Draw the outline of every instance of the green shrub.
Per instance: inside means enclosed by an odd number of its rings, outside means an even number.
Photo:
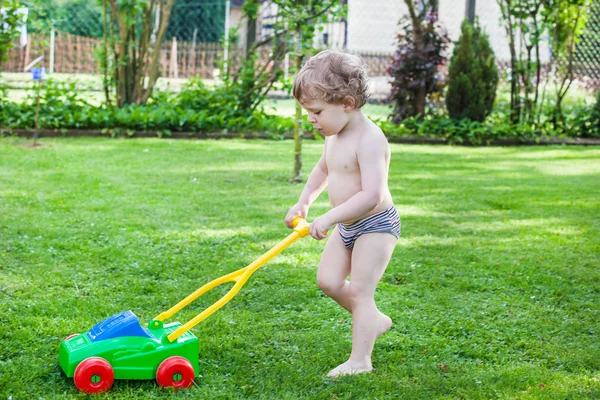
[[[397,48],[392,57],[388,72],[392,80],[389,100],[394,107],[391,117],[394,122],[398,123],[404,119],[416,116],[421,118],[428,113],[426,105],[433,95],[443,90],[443,83],[440,78],[439,67],[446,63],[445,50],[450,40],[445,30],[438,21],[438,12],[428,12],[426,16],[423,12],[419,14],[421,26],[417,27],[405,17],[399,23],[402,27],[401,33],[397,35]]]
[[[0,91],[0,128],[18,128],[31,129],[35,127],[37,108],[37,126],[41,129],[86,129],[101,130],[108,134],[114,135],[125,133],[132,135],[137,131],[150,131],[169,136],[172,131],[203,133],[214,132],[238,132],[247,134],[260,133],[278,137],[293,130],[293,119],[268,115],[260,108],[253,111],[241,109],[237,101],[238,94],[235,90],[225,86],[214,89],[207,89],[199,79],[193,79],[179,94],[155,91],[150,101],[145,105],[130,104],[120,109],[110,107],[90,105],[81,98],[73,83],[58,83],[52,80],[44,81],[40,88],[29,89],[25,100],[19,104],[7,100],[4,91]],[[309,131],[312,127],[305,121],[304,130]]]
[[[449,79],[446,100],[446,106],[451,117],[457,119],[466,118],[475,121],[484,121],[492,110],[494,102],[498,80],[498,74],[493,51],[490,46],[488,38],[477,23],[473,27],[466,18],[462,24],[460,37],[454,49],[449,68]]]
[[[294,128],[294,118],[266,114],[262,109],[252,111],[241,109],[236,97],[236,91],[224,86],[213,89],[206,88],[201,81],[193,81],[179,93],[156,92],[146,105],[128,105],[120,109],[89,104],[80,97],[80,93],[72,83],[57,83],[50,80],[43,83],[40,89],[30,89],[25,101],[18,103],[8,101],[0,88],[0,129],[20,128],[31,129],[35,127],[36,106],[39,93],[38,127],[42,129],[53,129],[65,132],[71,129],[99,130],[108,135],[124,135],[133,136],[138,132],[154,132],[159,136],[169,136],[174,132],[187,132],[191,135],[209,133],[214,134],[237,133],[244,136],[260,134],[278,139],[291,134]],[[389,138],[442,138],[454,143],[464,143],[483,144],[495,140],[511,139],[516,140],[538,140],[545,137],[600,137],[600,101],[595,106],[576,104],[565,106],[564,111],[565,118],[556,127],[548,117],[534,126],[510,124],[509,114],[500,107],[483,122],[466,119],[457,120],[441,115],[416,116],[404,119],[398,124],[388,120],[376,120]],[[306,133],[314,132],[305,118],[303,128]]]
[[[600,130],[600,90],[599,90],[596,97],[596,103],[594,108],[592,112],[592,114],[596,117],[597,129]]]
[[[386,120],[376,121],[389,138],[437,138],[444,139],[452,143],[485,144],[495,140],[538,141],[552,137],[600,137],[599,123],[600,115],[592,118],[589,107],[579,106],[572,106],[565,110],[565,118],[558,126],[554,126],[550,118],[532,126],[525,124],[511,124],[508,113],[498,112],[491,113],[485,121],[474,121],[466,118],[460,120],[444,117],[427,116],[421,120],[416,117],[407,118],[397,124]],[[595,126],[591,121],[595,118]]]
[[[579,135],[583,137],[600,137],[600,91],[598,91],[596,98],[596,102],[589,112],[584,112],[578,113],[577,118],[577,124],[580,129]]]

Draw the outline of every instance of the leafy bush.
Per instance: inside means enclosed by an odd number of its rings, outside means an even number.
[[[594,106],[587,112],[582,112],[577,114],[577,125],[580,129],[580,135],[583,137],[600,137],[600,91],[598,91],[596,98],[596,102]]]
[[[467,18],[462,23],[460,38],[454,49],[449,68],[449,78],[446,99],[446,106],[451,117],[457,119],[465,118],[476,121],[483,121],[492,112],[498,81],[498,73],[494,54],[489,44],[487,35],[482,31],[478,23],[472,26]]]
[[[439,73],[439,66],[445,63],[447,59],[442,55],[450,39],[438,23],[437,13],[430,13],[420,22],[417,17],[403,26],[401,32],[398,36],[398,46],[392,58],[392,63],[387,71],[392,78],[392,87],[390,98],[394,105],[394,109],[392,117],[394,122],[399,122],[403,119],[425,114],[425,106],[428,96],[436,92],[440,92],[443,88]]]
[[[294,130],[294,118],[266,114],[262,109],[250,112],[239,109],[236,92],[224,87],[207,89],[200,80],[194,80],[178,94],[156,91],[147,105],[128,105],[120,109],[91,105],[80,98],[73,83],[57,83],[50,80],[45,82],[39,90],[29,89],[27,97],[22,103],[8,102],[0,89],[0,128],[22,128],[31,129],[35,127],[36,107],[39,92],[38,128],[53,129],[65,132],[70,129],[99,130],[108,135],[125,135],[133,136],[138,132],[154,132],[159,136],[168,136],[175,132],[187,132],[191,135],[209,133],[238,133],[242,135],[265,134],[273,138],[282,138]],[[483,122],[465,119],[459,120],[442,115],[406,118],[398,124],[388,120],[376,120],[389,138],[441,138],[456,143],[483,144],[493,140],[505,139],[524,140],[537,140],[543,137],[600,137],[600,100],[593,112],[588,104],[576,104],[565,108],[565,119],[555,128],[550,118],[533,127],[510,124],[508,112],[495,111]],[[313,132],[309,123],[305,119],[303,128],[304,132]]]
[[[18,28],[22,23],[22,16],[19,12],[20,4],[17,0],[3,0],[0,9],[0,14],[2,23],[0,25],[0,69],[8,54],[8,51],[12,48],[14,39],[18,38],[19,34]]]
[[[37,105],[39,96],[38,129],[97,129],[112,135],[125,132],[131,135],[136,131],[153,131],[163,135],[168,135],[173,131],[206,133],[207,132],[257,132],[277,135],[293,130],[293,119],[268,115],[261,109],[250,112],[240,109],[237,105],[237,94],[226,87],[220,87],[210,91],[199,79],[192,81],[178,94],[156,91],[147,106],[130,104],[120,109],[102,106],[90,105],[81,98],[73,83],[58,83],[51,80],[45,81],[39,91],[30,89],[25,100],[19,104],[6,101],[4,97],[0,96],[0,105],[4,111],[0,115],[0,127],[31,129],[35,127]],[[306,123],[305,129],[310,131],[310,124]]]
[[[484,122],[465,119],[458,120],[446,117],[440,117],[426,116],[423,120],[416,117],[408,118],[398,123],[386,120],[376,121],[389,138],[437,138],[444,139],[452,143],[484,144],[497,140],[536,141],[551,137],[600,137],[600,128],[599,130],[600,114],[592,117],[589,108],[581,106],[574,106],[566,110],[563,123],[555,127],[550,118],[537,125],[517,124],[510,123],[509,114],[502,112],[493,112]],[[593,117],[595,124],[591,122]]]

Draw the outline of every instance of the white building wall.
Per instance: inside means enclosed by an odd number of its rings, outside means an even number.
[[[230,13],[230,26],[235,28],[238,30],[239,38],[237,45],[240,50],[245,50],[247,34],[247,19],[244,17],[243,12],[241,7],[232,7]]]
[[[358,52],[381,52],[390,53],[394,51],[398,29],[398,22],[402,15],[408,12],[403,0],[348,0],[348,50]]]
[[[391,53],[395,51],[397,33],[401,27],[397,24],[402,16],[408,14],[408,10],[403,0],[348,0],[348,50],[359,52],[378,52]],[[510,53],[507,34],[500,21],[501,13],[497,0],[476,0],[476,14],[484,30],[488,33],[491,45],[498,60],[510,60]],[[460,26],[466,15],[466,0],[439,0],[439,17],[442,24],[447,30],[450,38],[453,42],[457,41],[460,35]],[[541,56],[542,61],[547,61],[549,57],[548,42],[544,41],[540,46]]]

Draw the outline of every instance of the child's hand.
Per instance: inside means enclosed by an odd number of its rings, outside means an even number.
[[[284,220],[285,223],[288,228],[293,229],[293,227],[292,223],[295,217],[300,217],[306,220],[309,207],[305,205],[301,204],[297,203],[299,204],[294,205],[288,212]]]
[[[325,215],[315,219],[309,226],[309,232],[312,237],[318,240],[321,240],[327,237],[327,232],[332,226]]]

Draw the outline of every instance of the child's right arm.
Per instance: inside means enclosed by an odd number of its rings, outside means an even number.
[[[328,172],[325,157],[325,149],[322,155],[318,162],[310,173],[309,177],[296,205],[293,206],[288,212],[284,220],[285,223],[288,228],[292,228],[292,222],[294,218],[299,216],[304,219],[306,219],[310,205],[314,202],[327,185]]]

